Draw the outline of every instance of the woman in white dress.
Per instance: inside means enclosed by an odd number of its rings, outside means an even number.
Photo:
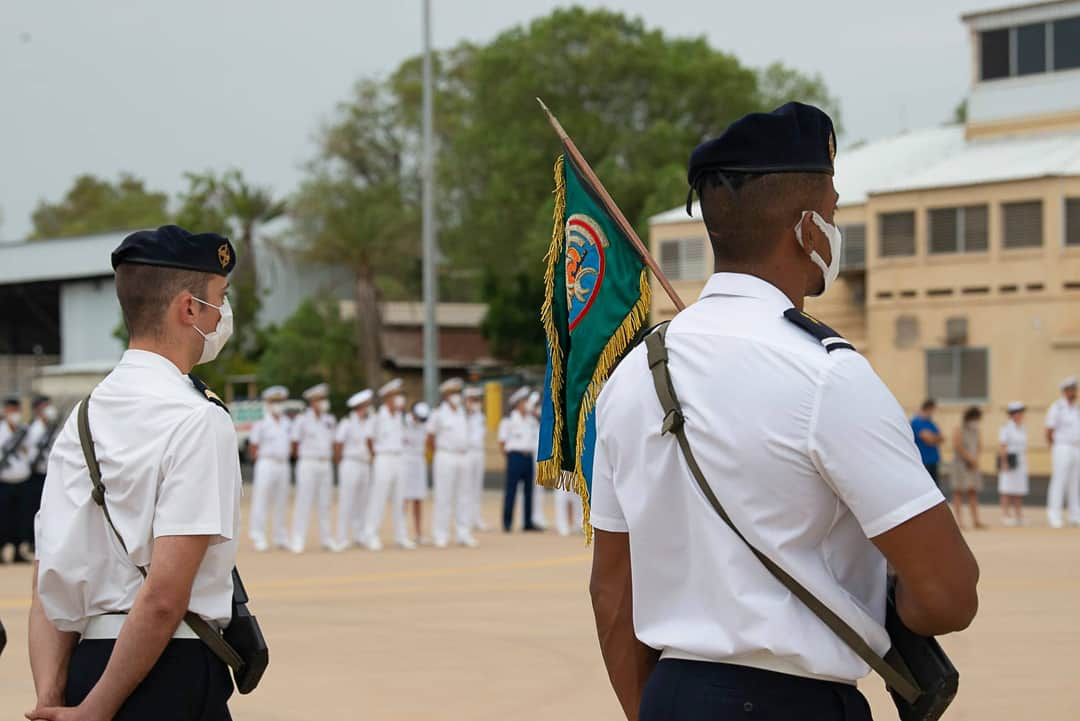
[[[1002,427],[999,433],[999,469],[998,488],[1004,525],[1011,527],[1023,524],[1022,509],[1022,501],[1029,491],[1029,483],[1026,459],[1027,435],[1023,425],[1025,407],[1023,402],[1011,402],[1006,408],[1010,418]]]
[[[406,416],[403,438],[402,474],[403,484],[403,497],[406,507],[406,515],[411,507],[415,531],[415,542],[420,543],[422,539],[422,505],[427,493],[426,423],[430,410],[425,402],[417,402]]]

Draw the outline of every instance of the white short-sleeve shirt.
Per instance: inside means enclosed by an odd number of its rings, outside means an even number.
[[[376,455],[383,454],[400,454],[403,450],[404,418],[402,411],[391,411],[387,404],[383,404],[376,413],[373,429],[373,442]]]
[[[685,411],[687,434],[696,457],[715,494],[746,537],[813,592],[883,654],[890,645],[885,629],[886,561],[869,539],[944,501],[921,463],[903,410],[863,357],[848,349],[828,353],[819,341],[783,317],[792,304],[777,288],[754,276],[718,273],[709,280],[699,301],[674,319],[666,335],[673,383]],[[712,509],[690,474],[674,437],[661,435],[662,416],[642,343],[623,359],[599,397],[592,489],[592,523],[600,530],[630,533],[635,631],[641,641],[671,657],[733,663],[849,683],[869,673],[867,665],[767,571]]]
[[[9,455],[6,465],[0,472],[0,482],[13,484],[22,482],[27,480],[31,474],[30,464],[32,451],[30,429],[20,427],[13,430],[5,419],[0,418],[0,449],[5,449],[10,445],[17,442],[17,445]],[[20,434],[22,438],[17,438]],[[0,451],[0,456],[4,455]]]
[[[407,457],[424,459],[426,457],[427,429],[427,424],[419,421],[411,416],[406,416],[405,421],[405,428],[403,434],[403,452]]]
[[[1028,442],[1026,430],[1010,418],[1001,428],[999,434],[999,443],[1006,445],[1006,452],[1021,455],[1025,454]]]
[[[291,422],[286,415],[274,416],[268,413],[261,419],[255,423],[249,436],[249,443],[258,447],[257,458],[279,461],[288,461],[291,454]]]
[[[336,422],[333,416],[327,413],[317,415],[313,409],[309,409],[292,420],[291,435],[292,441],[298,443],[297,460],[315,460],[319,461],[331,459],[336,428]]]
[[[435,436],[435,447],[436,451],[456,453],[463,453],[469,449],[469,436],[468,421],[465,410],[461,407],[455,408],[445,401],[435,409],[428,421],[427,428],[428,433]]]
[[[505,447],[506,452],[510,453],[514,452],[528,454],[534,454],[538,439],[538,430],[534,428],[531,418],[528,414],[523,414],[515,409],[505,418],[501,421],[499,429],[499,440]]]
[[[1056,400],[1049,408],[1046,418],[1046,428],[1054,430],[1054,445],[1080,445],[1080,404],[1076,403],[1069,404],[1062,396]]]
[[[368,442],[372,435],[372,428],[374,420],[370,415],[361,418],[355,412],[351,412],[339,422],[335,436],[335,442],[342,444],[342,458],[355,461],[368,462],[371,458]]]
[[[473,451],[483,451],[485,448],[486,436],[486,417],[481,411],[467,414],[469,449]]]
[[[40,510],[36,519],[36,547],[39,566],[38,591],[46,617],[61,631],[82,632],[89,617],[130,610],[144,581],[135,565],[149,566],[155,539],[165,536],[204,535],[215,537],[194,579],[189,609],[211,622],[226,625],[231,617],[232,569],[235,564],[241,481],[237,437],[228,412],[208,401],[168,359],[147,351],[127,350],[117,366],[93,392],[89,408],[89,422],[102,474],[109,511],[131,554],[127,557],[91,496],[92,486],[77,431],[77,406],[63,426],[50,456]]]

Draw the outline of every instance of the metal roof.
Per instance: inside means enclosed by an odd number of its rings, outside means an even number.
[[[51,281],[112,276],[111,253],[130,231],[103,234],[59,239],[0,244],[0,285],[44,281]]]

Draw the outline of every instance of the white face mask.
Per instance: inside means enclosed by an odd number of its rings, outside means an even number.
[[[406,404],[405,398],[401,394],[394,397],[392,404],[392,408],[396,411],[401,411],[405,408]]]
[[[54,406],[50,405],[45,407],[43,411],[43,416],[46,422],[51,423],[55,422],[58,418],[59,414],[58,410]]]
[[[5,417],[7,421],[10,425],[15,426],[20,425],[21,421],[21,412],[15,410],[6,413]]]
[[[266,405],[267,412],[272,415],[277,416],[281,415],[282,408],[282,404],[279,402],[268,402]]]
[[[318,403],[318,407],[321,413],[328,413],[331,408],[331,402],[327,399],[321,399]]]
[[[462,395],[459,393],[455,393],[450,395],[448,399],[452,406],[456,408],[461,407],[462,401]]]
[[[196,365],[210,362],[216,359],[218,355],[233,333],[233,315],[227,296],[221,306],[216,306],[198,298],[193,298],[199,303],[218,310],[221,316],[214,331],[205,334],[195,325],[195,330],[203,337],[204,343],[203,351]]]
[[[809,214],[813,223],[819,227],[829,240],[831,255],[831,261],[827,266],[819,253],[815,250],[811,252],[810,258],[822,271],[824,283],[822,291],[815,296],[824,295],[829,289],[838,276],[840,267],[840,260],[842,249],[842,237],[838,228],[830,224],[815,211],[803,211],[800,221],[795,227],[795,235],[800,244],[805,248],[801,230],[802,220]]]

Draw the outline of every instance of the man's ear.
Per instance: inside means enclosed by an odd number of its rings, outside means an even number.
[[[817,248],[818,240],[816,236],[819,231],[812,219],[811,213],[804,213],[801,218],[798,224],[801,238],[801,244],[796,236],[796,243],[802,253],[808,257]]]
[[[198,314],[198,304],[190,292],[185,290],[177,295],[170,310],[182,325],[187,325],[194,326],[197,320]]]

